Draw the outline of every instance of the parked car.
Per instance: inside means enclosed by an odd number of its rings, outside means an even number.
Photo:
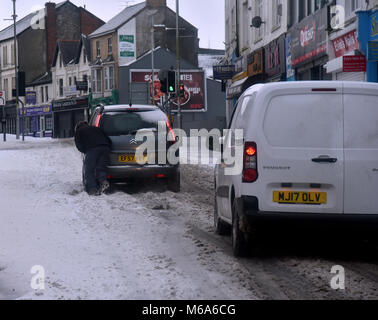
[[[103,106],[96,108],[91,117],[90,125],[101,127],[112,141],[112,147],[110,155],[110,164],[108,168],[107,177],[111,185],[118,183],[138,182],[139,183],[150,183],[157,180],[161,180],[165,182],[169,190],[173,192],[180,192],[180,169],[179,165],[172,165],[168,163],[162,164],[158,164],[158,158],[159,152],[167,152],[168,148],[176,142],[173,131],[166,115],[159,108],[149,105],[114,105],[112,106]],[[142,130],[146,130],[154,135],[155,141],[155,163],[138,164],[136,151],[143,143],[143,141],[137,141],[136,134]],[[163,121],[166,125],[167,133],[172,135],[171,139],[166,138],[166,149],[159,151],[158,123]],[[151,154],[144,153],[145,161],[150,158]]]
[[[215,229],[218,234],[232,233],[233,252],[238,257],[255,245],[254,240],[261,222],[268,223],[275,220],[286,221],[305,219],[330,219],[337,222],[361,220],[378,223],[378,84],[358,82],[309,82],[285,82],[273,84],[259,84],[247,89],[239,100],[231,121],[230,129],[243,129],[243,139],[240,143],[243,149],[243,169],[238,175],[225,175],[226,164],[222,163],[215,168]],[[229,134],[221,139],[224,144],[223,148],[237,148],[238,141]]]

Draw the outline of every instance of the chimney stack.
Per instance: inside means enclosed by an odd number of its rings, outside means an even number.
[[[167,6],[166,1],[167,0],[146,0],[147,4],[147,6],[152,7],[165,7]]]

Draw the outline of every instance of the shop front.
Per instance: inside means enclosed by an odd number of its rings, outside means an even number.
[[[264,49],[265,53],[265,82],[277,82],[286,80],[286,64],[285,41],[285,35],[283,35],[269,43]]]
[[[21,109],[20,112],[20,120],[21,118],[20,128],[24,127],[24,131],[25,135],[36,137],[52,137],[53,130],[53,126],[52,105],[39,105],[41,106],[25,107],[23,114]]]
[[[324,67],[328,60],[327,49],[328,10],[326,6],[302,20],[299,24],[294,25],[289,31],[287,36],[290,40],[289,51],[288,56],[291,57],[291,65],[294,70],[295,68],[295,80],[330,80],[331,76],[327,74]]]
[[[366,77],[368,82],[378,82],[378,10],[373,11],[361,11],[357,12],[358,18],[358,37],[360,41],[361,49],[367,60],[367,70]]]
[[[366,75],[363,68],[359,70],[358,69],[350,72],[348,72],[349,70],[345,64],[349,60],[344,57],[349,58],[353,56],[360,56],[360,44],[358,40],[358,33],[356,29],[344,32],[344,34],[335,38],[331,40],[332,45],[330,46],[329,51],[330,60],[326,65],[326,69],[328,74],[332,74],[332,79],[342,81],[365,81]],[[332,60],[331,57],[335,57]]]
[[[255,84],[264,82],[264,49],[260,48],[247,56],[244,56],[245,61],[243,71],[240,72],[233,77],[231,86],[227,89],[227,99],[236,102],[239,97],[243,94],[246,89]]]
[[[74,136],[74,130],[77,123],[88,119],[89,104],[88,97],[80,97],[71,99],[59,100],[53,101],[52,109],[53,111],[53,121],[54,127],[53,134],[53,138],[70,138]]]

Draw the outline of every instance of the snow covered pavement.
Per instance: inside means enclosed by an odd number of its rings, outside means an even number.
[[[347,246],[346,255],[335,255],[331,248],[325,255],[317,243],[310,249],[307,244],[302,255],[302,248],[292,244],[293,250],[280,238],[280,249],[275,243],[270,254],[256,258],[236,259],[232,256],[230,239],[214,235],[212,226],[213,212],[213,170],[211,166],[199,165],[182,165],[182,193],[160,192],[154,185],[144,188],[129,186],[109,196],[89,197],[83,190],[81,182],[81,156],[75,148],[72,140],[59,140],[26,138],[26,142],[15,141],[13,136],[8,136],[9,141],[0,145],[0,299],[217,299],[378,299],[378,270],[376,261],[350,257],[353,248]],[[330,286],[332,266],[340,264],[345,267],[347,279],[345,291],[335,291]],[[43,270],[45,274],[45,290],[36,290],[31,287],[36,275],[41,275],[35,270]],[[368,256],[373,257],[377,253],[367,246]]]
[[[172,217],[164,210],[176,195],[168,193],[160,194],[167,204],[160,202],[145,204],[142,199],[153,199],[153,193],[131,195],[121,191],[109,196],[90,197],[84,193],[81,184],[81,156],[75,149],[71,140],[56,141],[27,139],[25,143],[13,141],[0,145],[0,196],[1,200],[0,229],[0,298],[37,299],[212,299],[255,298],[250,292],[233,287],[230,279],[219,273],[206,270],[198,259],[199,249],[187,233],[186,219]],[[45,290],[32,290],[30,285],[33,277],[31,270],[33,266],[43,266],[45,273]]]

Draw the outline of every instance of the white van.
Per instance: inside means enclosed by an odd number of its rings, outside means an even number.
[[[248,89],[239,100],[231,121],[230,129],[243,129],[244,156],[242,173],[235,175],[226,175],[224,162],[215,169],[215,226],[217,234],[224,234],[232,228],[233,250],[235,255],[243,255],[248,246],[254,246],[248,240],[252,239],[257,220],[268,218],[329,218],[344,219],[361,218],[378,222],[378,84],[358,82],[327,82],[288,82],[255,85]],[[234,148],[236,143],[231,134],[223,138],[224,148]]]

